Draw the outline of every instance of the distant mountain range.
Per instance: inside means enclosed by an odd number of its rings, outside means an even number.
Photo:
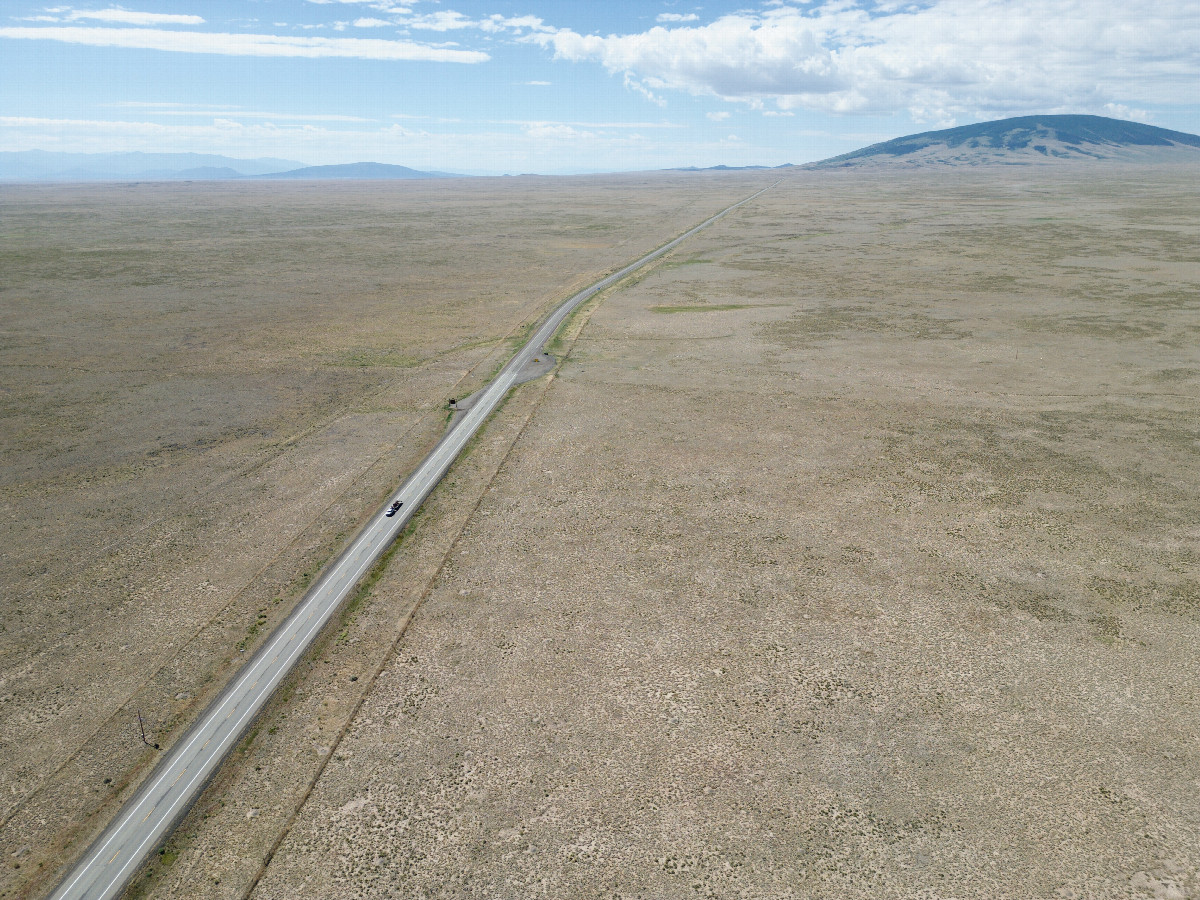
[[[326,166],[308,166],[298,161],[272,158],[240,159],[208,154],[178,153],[157,154],[136,152],[99,154],[64,153],[35,150],[15,152],[0,152],[0,181],[45,182],[226,180],[233,179],[420,179],[458,177],[449,173],[421,171],[402,166],[368,162]]]
[[[262,175],[261,178],[276,179],[426,179],[462,177],[450,173],[415,170],[404,166],[367,162],[349,164],[304,167],[291,170]]]
[[[205,180],[253,176],[303,167],[303,163],[291,160],[270,158],[250,159],[236,159],[218,155],[187,153],[147,153],[135,152],[95,154],[34,151],[0,152],[0,180],[13,181],[120,181],[143,180]]]
[[[808,165],[804,168],[922,168],[940,166],[1022,165],[1079,160],[1120,160],[1136,162],[1200,160],[1200,136],[1122,120],[1090,115],[1047,115],[1010,118],[901,137]]]
[[[738,166],[718,165],[707,167],[700,167],[692,166],[673,169],[670,171],[687,171],[691,172],[702,171],[729,171],[762,170],[776,168],[789,168],[793,165],[789,163],[776,166],[750,165],[744,166]]]
[[[807,169],[860,168],[912,169],[936,167],[1015,166],[1086,160],[1118,160],[1130,162],[1200,162],[1200,136],[1122,120],[1090,115],[1047,115],[1011,118],[904,136],[801,167]],[[416,170],[405,166],[366,162],[338,165],[307,166],[291,159],[239,159],[216,155],[184,153],[137,153],[80,154],[38,151],[0,152],[0,181],[44,182],[129,181],[199,181],[245,179],[298,180],[342,180],[425,179],[465,177],[444,172]],[[716,166],[706,168],[688,167],[672,171],[711,172],[783,168],[790,166]]]

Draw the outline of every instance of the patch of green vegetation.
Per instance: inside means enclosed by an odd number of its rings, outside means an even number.
[[[1099,614],[1092,617],[1089,622],[1097,628],[1097,636],[1101,641],[1110,645],[1121,637],[1120,619],[1116,615],[1106,614]]]
[[[1165,383],[1175,383],[1200,378],[1200,369],[1188,367],[1172,367],[1158,370],[1150,376],[1152,380]]]
[[[566,345],[564,335],[570,331],[573,324],[585,309],[592,310],[604,299],[608,292],[603,290],[575,308],[564,320],[545,347],[550,354],[561,358],[566,353]]]
[[[860,305],[848,305],[837,307],[822,307],[798,311],[786,320],[770,323],[760,332],[763,337],[791,349],[797,349],[817,341],[830,339],[852,334],[872,334],[900,338],[927,340],[934,339],[961,339],[971,337],[971,332],[957,325],[958,320],[916,313],[898,314],[883,308]]]
[[[1088,585],[1091,590],[1110,602],[1115,603],[1128,603],[1140,607],[1143,599],[1144,591],[1141,587],[1127,580],[1111,578],[1102,576],[1093,576],[1089,581]]]
[[[725,311],[740,309],[754,308],[754,304],[697,304],[695,305],[675,305],[653,306],[649,308],[651,312],[666,314],[692,312]]]
[[[1015,606],[1040,621],[1068,622],[1073,618],[1070,612],[1049,602],[1049,598],[1044,595],[1030,595],[1017,599]]]
[[[266,608],[259,609],[259,611],[255,622],[248,627],[246,635],[237,645],[238,651],[244,651],[263,627],[267,624],[268,616],[266,612]]]
[[[332,541],[326,545],[321,555],[309,565],[305,569],[301,574],[299,579],[290,586],[291,595],[303,594],[308,589],[314,578],[334,556],[340,549],[344,531]]]
[[[1056,334],[1065,332],[1091,337],[1118,340],[1153,337],[1163,332],[1165,325],[1160,322],[1149,322],[1131,323],[1124,319],[1100,315],[1080,315],[1074,316],[1049,315],[1029,317],[1019,320],[1019,324],[1027,331]]]
[[[1163,607],[1168,611],[1174,613],[1189,613],[1193,614],[1200,611],[1200,581],[1192,579],[1185,579],[1177,583],[1163,587],[1164,598]]]
[[[974,290],[982,291],[1009,290],[1016,284],[1016,277],[1011,275],[978,275],[970,280],[969,287]]]
[[[478,381],[472,379],[468,387],[462,389],[461,398],[468,397],[477,390],[490,383],[500,371],[525,344],[542,320],[538,319],[521,325],[503,341],[507,348],[494,363],[489,371]],[[489,342],[478,342],[471,346],[481,346]],[[447,417],[447,422],[452,416],[452,411]]]
[[[997,584],[983,582],[977,576],[958,572],[954,580],[960,587],[973,593],[977,593],[1001,609],[1017,609],[1042,622],[1066,623],[1072,621],[1074,617],[1070,611],[1055,604],[1049,595],[1031,590],[1025,586],[1011,581],[1002,581]]]
[[[667,270],[690,265],[703,264],[709,264],[713,262],[712,259],[697,257],[693,257],[684,259],[670,258],[661,263],[658,267],[662,270]]]
[[[243,754],[247,753],[253,744],[259,733],[260,728],[254,728],[243,740],[239,746],[238,751]]]
[[[422,506],[408,523],[405,528],[375,563],[349,599],[341,606],[336,627],[336,632],[332,632],[327,628],[309,650],[309,658],[319,658],[328,646],[331,638],[336,646],[346,643],[349,639],[349,632],[366,603],[375,585],[387,570],[387,566],[406,538],[411,533],[426,507]]]
[[[460,454],[460,459],[465,459],[477,450],[479,445],[483,440],[487,426],[501,413],[520,386],[519,384],[502,396],[496,406],[464,446]],[[428,508],[424,505],[417,510],[409,524],[409,528]],[[448,478],[446,483],[453,484],[453,479]]]
[[[505,339],[510,348],[515,352],[524,346],[535,329],[543,319],[539,318],[522,324]],[[490,381],[491,377],[486,380]]]
[[[1088,583],[1089,588],[1110,603],[1124,605],[1134,609],[1156,609],[1176,615],[1193,615],[1200,612],[1200,581],[1188,578],[1175,582],[1152,581],[1147,584],[1140,584],[1129,580],[1099,576],[1093,576]]]
[[[344,352],[330,361],[329,365],[341,367],[368,368],[382,367],[401,368],[411,368],[422,364],[425,360],[419,357],[410,356],[398,350],[378,350],[363,349]]]

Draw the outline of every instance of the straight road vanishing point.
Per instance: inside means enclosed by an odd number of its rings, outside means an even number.
[[[524,346],[481,393],[466,415],[455,422],[418,468],[371,519],[276,630],[176,745],[169,749],[142,786],[66,876],[52,895],[53,900],[95,900],[117,897],[155,847],[168,835],[303,653],[362,578],[397,537],[469,441],[572,311],[598,292],[614,284],[764,192],[768,187],[729,207],[652,252],[572,296],[557,307]],[[385,517],[384,510],[396,500],[403,504],[394,517]]]

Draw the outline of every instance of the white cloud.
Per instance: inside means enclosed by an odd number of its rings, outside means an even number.
[[[365,123],[375,120],[355,116],[339,114],[308,114],[245,110],[240,110],[235,107],[220,107],[170,108],[150,109],[143,107],[143,114],[150,115],[184,117],[204,117],[218,114],[235,119],[261,119],[275,121],[304,121],[327,122]]]
[[[503,29],[518,31],[525,29],[547,33],[554,30],[548,26],[538,16],[526,15],[507,18],[497,14],[493,14],[481,22],[481,26],[484,30]]]
[[[63,18],[68,21],[76,21],[82,19],[133,25],[195,25],[204,24],[205,19],[197,15],[169,14],[141,12],[116,8],[94,11],[71,10]]]
[[[1123,104],[1111,103],[1106,103],[1104,109],[1105,113],[1111,117],[1128,120],[1142,122],[1150,122],[1150,116],[1147,110],[1132,108]]]
[[[359,27],[380,27],[387,25],[424,31],[445,32],[469,29],[475,29],[490,33],[511,32],[519,36],[527,32],[548,33],[555,31],[539,17],[532,15],[506,16],[498,13],[475,19],[451,8],[425,13],[415,13],[411,6],[396,6],[384,0],[307,0],[311,3],[323,5],[357,5],[365,7],[379,14],[393,16],[389,21],[374,15],[361,17],[352,23]],[[312,26],[302,25],[298,27],[329,27],[325,25]],[[348,23],[335,23],[333,27],[344,26]]]
[[[477,22],[456,11],[444,10],[406,20],[403,24],[409,27],[440,32],[475,27],[479,27]]]
[[[597,122],[575,121],[553,122],[542,120],[488,120],[481,124],[496,125],[517,125],[525,127],[534,126],[556,125],[575,126],[592,129],[679,129],[685,126],[668,122]]]
[[[185,104],[177,102],[153,101],[120,101],[104,105],[122,108],[167,109],[183,107]],[[204,108],[211,110],[222,109],[220,110],[235,109],[238,107],[224,105],[220,106],[210,105],[205,105]]]
[[[0,27],[0,37],[52,40],[85,45],[241,56],[322,58],[333,57],[386,60],[480,63],[491,58],[486,52],[429,46],[409,41],[373,39],[308,37],[200,32],[182,32],[146,29],[68,27]]]
[[[1200,74],[1200,5],[1178,0],[1147,0],[1119,5],[1108,0],[927,0],[921,3],[867,3],[863,0],[835,0],[803,9],[783,4],[726,15],[706,25],[652,28],[639,34],[590,36],[566,29],[529,36],[563,60],[598,62],[633,88],[661,98],[662,91],[673,90],[751,104],[773,103],[780,112],[801,108],[836,113],[890,113],[904,109],[917,120],[946,125],[959,117],[1003,116],[1027,112],[1105,111],[1106,104],[1191,103]]]
[[[640,121],[605,121],[601,122],[589,121],[558,121],[514,119],[490,119],[486,120],[472,119],[474,125],[508,125],[526,127],[533,126],[556,125],[574,126],[591,129],[667,129],[674,130],[685,129],[684,125],[667,121],[654,122]],[[393,113],[388,118],[415,121],[424,121],[442,124],[447,123],[463,123],[464,119]],[[237,107],[224,107],[225,111]]]
[[[550,86],[552,82],[546,81],[537,80],[533,80],[522,83],[529,86]]]
[[[632,72],[626,71],[624,77],[624,84],[626,88],[641,94],[649,101],[661,107],[666,106],[666,101],[662,98],[652,92],[650,88],[634,77]]]
[[[386,13],[401,13],[406,14],[412,11],[408,8],[395,6],[385,0],[307,0],[307,2],[319,5],[327,5],[334,4],[367,6],[369,8]]]
[[[700,18],[697,14],[659,13],[655,20],[660,23],[682,23],[696,21]]]
[[[519,34],[525,31],[540,33],[548,33],[554,31],[538,17],[530,15],[511,17],[495,14],[479,19],[473,19],[453,10],[441,10],[435,12],[403,19],[396,23],[409,28],[442,32],[454,30],[477,29],[492,33],[511,31]]]
[[[706,113],[707,118],[715,122],[719,122],[729,118],[731,114],[727,111],[718,111]]]

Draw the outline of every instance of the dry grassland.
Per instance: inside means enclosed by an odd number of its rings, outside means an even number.
[[[37,895],[129,794],[157,755],[138,735],[139,710],[151,741],[168,745],[301,595],[314,574],[431,446],[445,426],[445,398],[476,388],[505,360],[528,325],[557,300],[750,192],[747,179],[681,175],[655,178],[465,180],[428,183],[119,185],[2,187],[0,235],[0,410],[0,812],[0,896]],[[375,629],[391,636],[398,617],[380,605]]]
[[[260,899],[365,897],[1098,897],[1200,897],[1200,678],[1195,659],[1200,636],[1200,180],[1194,170],[1091,169],[872,176],[801,173],[696,238],[597,307],[555,377],[521,387],[484,441],[514,440],[421,607],[345,733],[252,895]],[[165,856],[190,867],[144,888],[161,896],[238,895],[220,876],[230,857],[194,821]],[[268,789],[225,796],[230,819],[253,818],[275,801]],[[284,748],[246,752],[262,773],[291,764]]]

